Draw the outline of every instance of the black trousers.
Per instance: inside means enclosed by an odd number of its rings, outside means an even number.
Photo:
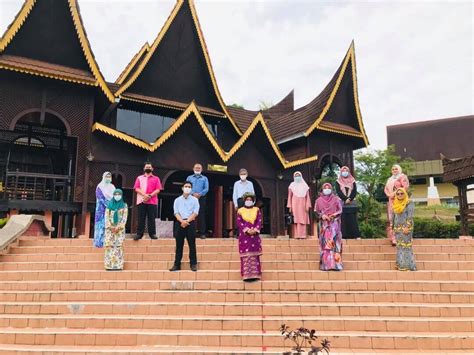
[[[156,236],[156,227],[155,222],[157,211],[157,205],[153,204],[148,204],[142,203],[138,205],[138,218],[137,235],[142,238],[145,228],[145,222],[147,222],[148,232],[149,236]]]
[[[199,198],[199,203],[200,207],[198,217],[198,234],[201,235],[205,235],[207,230],[206,219],[206,196],[203,196]]]
[[[196,241],[196,225],[195,221],[191,222],[189,226],[185,228],[182,228],[179,222],[175,221],[174,226],[174,235],[176,242],[176,247],[175,260],[174,265],[180,267],[183,254],[184,241],[187,240],[189,248],[189,259],[191,265],[197,265]]]

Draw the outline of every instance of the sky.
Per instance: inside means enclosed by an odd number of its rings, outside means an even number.
[[[277,103],[294,88],[296,108],[302,106],[318,95],[334,74],[353,40],[355,44],[360,106],[365,126],[372,148],[380,149],[386,147],[386,126],[396,124],[474,114],[474,1],[318,1],[278,0],[256,1],[232,0],[194,0],[221,94],[227,104],[238,103],[249,109],[258,109],[260,102]],[[90,43],[100,68],[107,81],[114,81],[132,57],[146,41],[152,43],[175,4],[175,0],[79,0],[81,12]],[[24,0],[0,0],[0,32],[3,33],[20,8]]]

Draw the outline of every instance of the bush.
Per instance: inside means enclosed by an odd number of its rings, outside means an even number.
[[[374,238],[383,236],[385,233],[385,223],[382,219],[381,216],[383,208],[383,205],[378,202],[373,198],[368,195],[360,194],[357,198],[357,203],[359,208],[358,213],[359,226],[362,238]]]
[[[8,218],[0,218],[0,229],[4,227],[6,224],[8,220]]]
[[[434,219],[418,218],[414,217],[414,238],[458,238],[460,235],[460,222],[444,222]],[[470,235],[474,235],[474,225],[470,225]]]

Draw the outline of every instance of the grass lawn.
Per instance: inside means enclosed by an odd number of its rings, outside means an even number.
[[[431,206],[415,205],[415,217],[422,218],[430,219],[437,218],[443,222],[451,222],[455,221],[455,217],[459,212],[458,207],[452,207],[444,205],[435,206]],[[385,206],[382,215],[382,219],[386,221],[386,217]]]

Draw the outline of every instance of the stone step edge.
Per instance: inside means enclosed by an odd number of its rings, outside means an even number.
[[[120,314],[116,315],[98,314],[27,314],[0,314],[0,319],[102,319],[109,320],[113,319],[122,320],[175,320],[230,321],[280,321],[284,322],[295,321],[384,321],[431,322],[431,321],[442,322],[451,322],[456,321],[461,322],[474,322],[474,317],[426,317],[412,316],[414,317],[400,316],[328,316],[239,316],[203,316],[185,315],[187,316],[177,315],[124,315]],[[89,329],[104,329],[102,328],[86,328]],[[75,328],[66,328],[69,329],[77,329]]]
[[[205,305],[208,306],[255,306],[290,307],[300,307],[302,302],[248,302],[244,301],[240,302],[220,302],[212,301],[204,303],[202,302],[193,302],[171,301],[167,302],[143,301],[119,301],[112,304],[108,301],[75,301],[45,302],[41,301],[23,302],[8,302],[0,301],[0,306],[69,306],[73,305],[88,306],[98,306],[102,305],[109,306],[127,306],[134,305],[145,306],[176,305],[199,306]],[[445,308],[474,308],[474,304],[458,303],[412,303],[390,302],[361,302],[356,304],[348,302],[305,302],[303,306],[326,307],[396,307],[406,307]]]

